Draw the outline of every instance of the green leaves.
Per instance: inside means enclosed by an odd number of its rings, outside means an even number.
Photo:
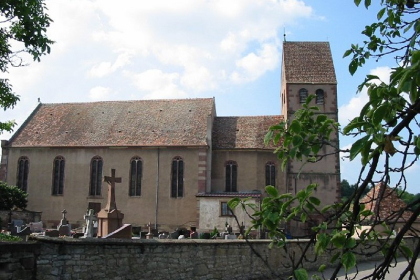
[[[327,115],[318,113],[319,108],[315,106],[309,106],[315,95],[309,95],[301,109],[294,113],[294,118],[289,124],[283,121],[277,125],[271,127],[264,140],[267,145],[271,140],[274,145],[279,145],[275,151],[278,157],[282,162],[282,170],[285,169],[289,160],[298,160],[304,162],[312,162],[316,161],[323,146],[327,144],[332,134],[338,130],[338,124],[335,120],[327,118]]]
[[[26,208],[27,202],[27,193],[26,193],[17,187],[15,186],[10,186],[6,184],[8,183],[2,182],[0,180],[0,210],[11,210],[14,208],[18,208],[22,209]]]
[[[348,272],[351,268],[355,267],[356,263],[356,259],[355,254],[349,251],[345,253],[344,253],[341,258],[341,262],[345,268],[345,271]]]
[[[40,56],[50,53],[50,46],[54,43],[46,35],[47,28],[52,21],[45,12],[46,8],[43,0],[23,0],[21,1],[3,1],[0,5],[0,16],[2,24],[2,28],[0,28],[0,71],[4,73],[8,71],[8,67],[11,65],[15,67],[23,66],[25,63],[20,53],[26,53],[30,55],[34,61],[40,61]],[[14,94],[12,90],[12,86],[5,80],[0,79],[0,106],[4,109],[13,108],[19,100],[19,97]],[[11,131],[15,124],[12,120],[0,123],[0,132],[4,130]],[[22,49],[21,45],[25,46]]]
[[[308,274],[306,270],[302,268],[298,269],[297,268],[294,272],[295,279],[298,280],[308,280],[309,278]]]

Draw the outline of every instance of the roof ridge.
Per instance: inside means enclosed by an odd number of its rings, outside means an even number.
[[[100,101],[96,101],[88,102],[90,101],[84,102],[69,102],[49,103],[42,103],[42,105],[48,105],[46,106],[53,105],[66,105],[93,104],[97,104],[104,103],[102,104],[109,103],[119,103],[140,102],[164,102],[179,101],[177,102],[184,101],[196,101],[213,100],[214,102],[214,97],[210,98],[211,97],[207,98],[193,98],[173,99],[146,99],[126,100],[112,100]]]

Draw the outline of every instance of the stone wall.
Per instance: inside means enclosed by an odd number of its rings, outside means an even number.
[[[116,280],[143,279],[242,279],[281,279],[280,275],[290,272],[290,254],[300,254],[303,247],[307,245],[307,241],[290,241],[287,245],[287,252],[283,249],[268,249],[269,240],[256,240],[250,241],[252,248],[243,240],[136,240],[126,241],[114,239],[100,239],[38,238],[37,242],[21,243],[0,243],[0,280],[7,279],[67,280],[76,279],[112,279]],[[328,257],[326,256],[311,263],[307,262],[304,268],[315,269],[322,263],[328,264]],[[306,254],[309,260],[314,259],[313,245]],[[365,251],[360,257],[364,259],[369,257]],[[378,254],[369,258],[380,258]]]
[[[41,221],[41,218],[42,212],[31,211],[27,210],[21,210],[17,211],[12,211],[11,219],[14,220],[23,220],[25,224],[29,224],[31,222],[37,222]],[[1,222],[0,225],[0,229],[3,228],[7,228],[7,225],[9,221],[9,215],[10,211],[4,210],[0,210],[0,218]]]

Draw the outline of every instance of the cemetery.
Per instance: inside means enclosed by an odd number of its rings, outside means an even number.
[[[0,242],[0,279],[36,279],[40,280],[67,279],[166,279],[170,278],[181,279],[275,279],[290,272],[293,268],[292,264],[293,256],[302,254],[302,250],[311,241],[307,240],[290,239],[284,248],[268,248],[271,240],[257,239],[243,239],[244,226],[239,227],[240,233],[233,232],[229,223],[221,233],[216,227],[213,232],[198,233],[195,227],[179,229],[173,232],[159,232],[152,228],[151,222],[147,226],[147,233],[134,230],[131,225],[123,223],[124,214],[118,210],[115,197],[115,185],[119,180],[115,175],[115,170],[111,170],[111,176],[105,176],[105,180],[108,184],[108,202],[105,208],[96,213],[90,208],[84,216],[85,224],[83,228],[72,229],[66,217],[68,212],[65,208],[61,213],[62,217],[57,228],[44,229],[42,221],[26,223],[22,220],[11,220],[8,226],[7,234],[20,237],[22,242]],[[314,270],[321,264],[327,263],[334,251],[316,258],[312,244],[306,254],[305,268]],[[380,254],[371,248],[361,248],[359,260],[369,260],[382,258]],[[408,243],[417,241],[414,239],[407,239]]]

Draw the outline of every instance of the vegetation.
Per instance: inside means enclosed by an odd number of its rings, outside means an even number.
[[[20,237],[8,235],[9,234],[0,233],[0,241],[22,241],[22,239]]]
[[[19,67],[25,65],[23,55],[28,54],[34,61],[40,61],[41,56],[50,52],[50,46],[54,43],[46,37],[46,30],[52,21],[45,12],[46,8],[43,0],[2,0],[0,3],[0,71],[4,73],[8,72],[9,67]],[[7,79],[0,79],[0,107],[4,109],[13,108],[20,99],[12,90],[12,86]],[[5,131],[11,131],[16,122],[13,121],[0,122],[0,132]]]
[[[342,180],[340,185],[341,191],[341,195],[342,201],[345,201],[349,199],[353,194],[356,190],[357,186],[356,184],[350,185],[348,181],[344,179],[345,180]],[[366,195],[369,192],[370,188],[365,188],[367,189],[363,192],[362,196]]]
[[[11,210],[17,208],[21,209],[25,209],[27,205],[27,193],[26,193],[17,187],[15,186],[10,186],[6,184],[8,183],[2,182],[0,180],[0,210]]]
[[[267,195],[259,208],[245,200],[233,199],[228,203],[231,210],[239,205],[245,209],[251,208],[255,211],[253,215],[253,226],[250,230],[262,227],[267,229],[272,240],[271,246],[285,247],[286,241],[286,233],[280,225],[296,221],[313,225],[308,236],[312,242],[302,249],[302,256],[290,256],[293,271],[291,277],[295,279],[309,279],[308,274],[304,267],[305,253],[314,245],[315,252],[319,257],[333,249],[335,253],[330,258],[330,263],[336,267],[330,279],[335,279],[340,270],[348,271],[357,265],[356,257],[363,248],[369,248],[375,252],[382,252],[383,258],[365,279],[384,279],[387,272],[397,260],[396,256],[402,256],[409,262],[399,279],[413,276],[415,264],[420,253],[419,231],[413,227],[420,212],[420,197],[416,195],[409,198],[407,207],[384,217],[365,208],[359,201],[369,188],[379,186],[379,204],[387,186],[393,186],[395,191],[404,199],[407,182],[404,174],[419,160],[420,150],[420,133],[418,116],[420,112],[420,51],[419,47],[420,23],[420,3],[412,0],[381,0],[376,22],[366,26],[362,32],[367,38],[360,44],[353,44],[349,50],[345,52],[344,57],[350,57],[349,71],[352,75],[370,58],[379,59],[385,56],[395,57],[395,64],[388,83],[381,81],[378,76],[368,75],[358,88],[358,92],[367,87],[369,99],[358,116],[341,130],[338,123],[324,115],[318,113],[318,108],[309,105],[313,96],[308,98],[302,108],[295,113],[293,120],[288,123],[283,122],[270,128],[265,141],[272,141],[277,147],[276,152],[284,168],[290,160],[309,164],[331,154],[321,154],[325,145],[337,153],[343,153],[351,161],[360,160],[361,167],[357,182],[351,188],[346,200],[320,209],[321,201],[312,194],[317,186],[313,183],[295,195],[279,193],[277,189],[271,186],[266,187]],[[344,136],[354,137],[355,141],[349,150],[341,150],[331,141],[338,128]],[[407,235],[415,236],[417,241],[414,248],[409,248],[402,238]],[[358,7],[362,2],[366,8],[371,8],[371,0],[353,0]],[[397,220],[404,220],[402,228],[395,234]],[[317,223],[311,218],[315,216],[323,216],[323,222]],[[362,228],[362,224],[372,225],[369,229]],[[321,264],[319,271],[323,271],[326,266]],[[408,212],[410,218],[404,218]],[[319,275],[313,278],[320,279]]]

